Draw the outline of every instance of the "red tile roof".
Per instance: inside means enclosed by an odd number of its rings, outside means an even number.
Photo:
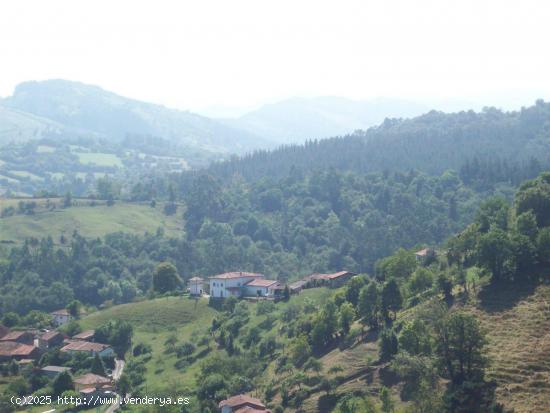
[[[328,274],[324,274],[316,273],[312,274],[306,278],[313,280],[329,280],[336,279],[343,276],[348,275],[348,274],[355,275],[356,274],[348,271],[341,271],[336,273]]]
[[[421,250],[420,250],[415,253],[415,255],[420,256],[427,256],[429,254],[430,250],[429,248],[425,248]]]
[[[50,313],[53,315],[59,315],[70,316],[70,314],[68,310],[66,309],[60,309]]]
[[[57,366],[46,366],[42,368],[39,370],[49,372],[54,372],[61,373],[66,371],[70,371],[70,369],[69,367]]]
[[[61,350],[62,352],[75,351],[99,352],[111,347],[106,344],[88,342],[86,341],[73,341],[64,346]]]
[[[98,375],[92,373],[88,373],[74,379],[73,381],[75,384],[84,385],[100,385],[111,384],[111,379]]]
[[[93,338],[95,334],[95,330],[86,330],[72,337],[72,339],[79,340],[87,340]]]
[[[25,336],[31,334],[26,331],[13,331],[9,333],[0,338],[0,341],[16,341]]]
[[[237,395],[229,398],[220,402],[219,405],[220,408],[227,406],[234,408],[247,407],[255,407],[261,411],[265,411],[265,406],[259,399],[253,398],[247,395],[241,394],[242,395]]]
[[[257,273],[241,272],[229,272],[225,273],[209,277],[209,279],[232,279],[248,277],[253,278],[262,278],[265,276],[262,274]]]
[[[265,413],[270,413],[270,410],[266,410],[265,408],[254,408],[256,407],[244,406],[246,407],[237,408],[239,409],[233,411],[233,413],[254,413],[258,412]]]
[[[0,356],[8,357],[17,356],[29,356],[38,349],[33,346],[10,341],[5,341],[0,343]]]
[[[246,286],[255,287],[269,287],[273,285],[278,283],[278,281],[261,279],[253,279],[253,280],[245,284]]]
[[[40,338],[42,340],[46,341],[50,341],[53,339],[60,337],[62,337],[62,334],[57,331],[53,330],[43,334]]]

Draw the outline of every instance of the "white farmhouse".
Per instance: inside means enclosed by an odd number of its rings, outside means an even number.
[[[264,275],[256,273],[240,272],[227,272],[229,273],[220,274],[215,276],[209,277],[210,293],[211,297],[220,298],[225,298],[231,296],[240,297],[248,294],[247,288],[246,286],[253,281],[258,280],[264,280]],[[255,291],[253,295],[257,295]]]
[[[204,281],[202,278],[198,277],[194,277],[189,280],[188,285],[190,295],[197,296],[201,296],[203,292],[203,285]]]
[[[59,326],[63,325],[67,323],[72,320],[72,317],[68,310],[64,309],[60,309],[51,313],[53,317],[53,321],[54,325]]]
[[[278,281],[262,279],[258,278],[259,279],[254,279],[245,284],[245,288],[242,295],[249,297],[261,297],[274,296],[273,288],[279,284]]]

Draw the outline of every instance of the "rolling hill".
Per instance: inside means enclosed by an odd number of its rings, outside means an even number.
[[[102,237],[110,233],[119,231],[134,234],[155,233],[158,228],[163,228],[167,235],[177,236],[183,232],[183,223],[180,214],[169,216],[164,215],[160,204],[155,209],[146,204],[119,202],[112,206],[106,206],[104,202],[99,201],[93,204],[88,200],[74,200],[75,206],[68,208],[61,208],[63,199],[0,199],[0,209],[4,210],[11,206],[17,210],[19,201],[36,202],[37,205],[33,214],[17,214],[0,218],[0,242],[6,244],[21,244],[25,239],[32,238],[40,239],[49,236],[53,238],[55,244],[59,244],[60,237],[70,238],[75,230],[83,236],[91,238]]]
[[[238,153],[265,146],[265,142],[260,138],[250,133],[189,112],[166,108],[162,106],[126,98],[104,90],[99,87],[65,80],[49,80],[45,81],[32,81],[19,84],[15,89],[13,95],[2,100],[1,104],[7,108],[22,112],[43,118],[62,126],[65,133],[70,135],[97,136],[116,141],[122,141],[128,134],[157,136],[179,144],[199,148],[206,151],[222,153]],[[20,130],[24,131],[30,127],[29,122],[21,122],[13,133],[16,137]],[[6,134],[5,139],[10,139],[12,135]],[[0,124],[5,121],[0,117]]]
[[[279,143],[298,143],[308,139],[319,139],[348,134],[359,129],[365,129],[380,124],[387,118],[409,118],[428,112],[430,108],[424,105],[395,99],[379,99],[361,101],[337,97],[319,97],[315,98],[294,98],[263,106],[236,119],[226,120],[227,124],[235,126]]]

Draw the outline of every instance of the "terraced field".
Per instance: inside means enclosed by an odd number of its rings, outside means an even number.
[[[469,308],[481,321],[488,334],[489,344],[489,354],[493,366],[489,368],[488,377],[495,379],[498,385],[497,392],[497,399],[508,408],[512,408],[518,413],[550,412],[550,286],[538,286],[533,292],[528,289],[517,291],[517,285],[514,289],[504,288],[492,292],[485,297],[481,294],[479,300]]]

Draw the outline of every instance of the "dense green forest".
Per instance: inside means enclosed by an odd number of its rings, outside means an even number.
[[[456,173],[447,172],[438,178],[415,172],[405,173],[360,175],[329,170],[306,177],[290,176],[279,181],[265,180],[251,184],[241,181],[224,188],[215,178],[205,175],[197,177],[184,199],[186,208],[164,207],[166,213],[184,214],[186,231],[176,238],[165,237],[162,233],[136,236],[121,233],[91,240],[77,234],[64,240],[67,244],[56,247],[52,239],[28,240],[23,247],[14,247],[5,258],[0,269],[1,289],[0,309],[25,313],[32,309],[51,310],[75,297],[84,302],[97,305],[104,301],[126,302],[150,290],[150,274],[156,263],[171,259],[185,280],[195,275],[206,276],[230,270],[258,271],[282,280],[293,279],[315,272],[345,269],[357,272],[371,271],[376,260],[399,248],[436,244],[465,227],[473,216],[476,206],[488,194],[476,192],[464,185]],[[511,187],[503,186],[495,191],[505,197],[510,195]],[[14,294],[22,289],[37,291],[41,294]]]
[[[265,176],[284,177],[294,168],[304,173],[317,169],[331,167],[363,173],[375,171],[406,171],[414,169],[437,175],[448,169],[463,170],[466,179],[483,179],[480,174],[488,161],[494,163],[495,175],[518,182],[526,178],[520,170],[548,166],[550,159],[550,104],[538,100],[536,105],[514,112],[503,112],[494,108],[487,108],[479,113],[472,111],[449,114],[433,111],[421,116],[410,119],[388,119],[379,126],[344,137],[309,141],[304,145],[288,145],[274,151],[258,151],[247,156],[212,165],[209,170],[212,174],[226,179],[238,174],[248,180],[257,180]],[[476,162],[481,163],[476,169]]]

